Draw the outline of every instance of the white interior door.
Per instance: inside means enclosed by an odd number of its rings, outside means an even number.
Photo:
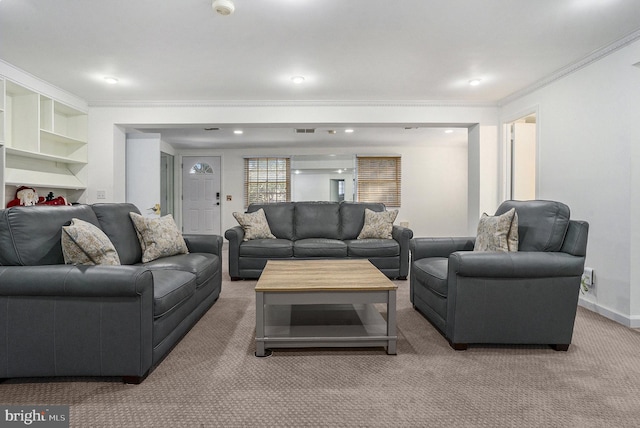
[[[184,234],[221,234],[221,201],[220,197],[221,187],[221,157],[197,157],[183,156],[182,181],[182,193],[183,197],[182,206],[183,230]]]

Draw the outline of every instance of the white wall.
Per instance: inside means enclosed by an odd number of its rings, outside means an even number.
[[[88,203],[95,202],[96,190],[106,190],[107,200],[124,201],[124,151],[119,148],[125,143],[119,127],[138,124],[208,124],[212,123],[235,124],[301,123],[364,124],[424,123],[449,124],[479,124],[475,133],[476,147],[482,145],[482,155],[469,158],[466,145],[453,147],[436,142],[419,147],[403,147],[391,146],[381,151],[403,154],[403,201],[397,221],[408,221],[416,236],[438,236],[467,235],[474,230],[481,211],[493,212],[499,203],[497,189],[499,184],[497,140],[498,112],[495,106],[457,106],[442,104],[377,105],[373,106],[305,105],[266,103],[264,106],[222,105],[179,105],[128,107],[91,107],[89,125],[90,161]],[[293,154],[290,149],[267,148],[255,148],[243,150],[198,150],[197,155],[222,156],[222,230],[237,224],[231,212],[243,210],[243,156],[278,154],[284,155],[303,154],[380,154],[381,148],[333,148],[324,146],[297,149]],[[482,189],[477,188],[478,195],[470,205],[468,199],[470,177],[466,174],[470,162],[482,178]],[[232,202],[225,201],[227,194],[232,196]],[[189,155],[193,153],[183,151],[180,155]],[[473,219],[466,217],[469,211]]]
[[[517,112],[539,108],[538,121],[538,168],[539,198],[563,201],[570,206],[572,218],[587,220],[590,226],[586,265],[595,269],[596,283],[593,291],[581,298],[581,303],[625,324],[640,327],[640,267],[638,263],[640,252],[640,178],[637,171],[640,166],[640,129],[638,122],[640,111],[640,69],[632,66],[640,60],[640,42],[635,42],[559,80],[503,106],[500,114],[504,117],[513,117]]]

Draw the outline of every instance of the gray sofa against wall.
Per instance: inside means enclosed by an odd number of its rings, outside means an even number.
[[[334,202],[286,202],[288,203],[252,204],[248,207],[247,212],[253,212],[263,209],[272,233],[277,239],[258,239],[243,241],[244,232],[241,226],[232,227],[224,233],[229,242],[229,273],[232,280],[259,278],[268,259],[297,259],[368,258],[386,277],[403,279],[407,278],[409,267],[409,242],[413,234],[412,230],[393,224],[392,239],[356,239],[364,224],[365,207],[377,212],[386,211],[385,205],[380,203]]]
[[[514,207],[518,217],[519,247],[517,252],[492,252],[474,251],[475,237],[443,238],[414,238],[411,242],[412,265],[410,279],[410,298],[415,308],[442,332],[454,349],[463,350],[470,344],[522,344],[551,345],[557,350],[567,350],[571,342],[586,252],[589,225],[586,221],[571,220],[569,207],[560,202],[536,200],[532,201],[506,201],[499,206],[495,215],[503,215]]]
[[[129,212],[140,213],[134,205],[122,203],[89,205],[14,207],[0,211],[0,333],[0,378],[72,376],[122,377],[126,383],[140,383],[155,365],[161,361],[217,299],[221,290],[221,260],[222,236],[184,235],[190,253],[166,257],[141,264],[142,251]],[[122,266],[94,266],[65,265],[61,246],[61,228],[73,218],[78,218],[99,227],[108,236],[118,253]]]

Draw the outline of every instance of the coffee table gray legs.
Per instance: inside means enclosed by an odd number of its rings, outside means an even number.
[[[256,292],[256,356],[261,357],[271,355],[267,347],[282,348],[313,347],[372,347],[385,346],[388,354],[395,356],[397,339],[396,330],[396,290],[379,291],[337,292]],[[312,319],[324,319],[324,325],[321,320],[319,325],[299,325],[291,323],[293,311],[300,316],[313,313]],[[355,313],[363,323],[359,326],[350,322],[343,323],[338,320],[333,324],[330,317],[353,317]],[[374,303],[387,303],[387,317],[386,321],[374,307]]]
[[[265,351],[265,341],[264,343],[265,335],[264,299],[264,292],[256,292],[256,350],[255,355],[258,357],[262,357],[266,356]]]

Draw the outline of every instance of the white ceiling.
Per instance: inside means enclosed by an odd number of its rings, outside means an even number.
[[[235,0],[236,13],[225,17],[213,12],[210,0],[120,0],[98,1],[60,0],[53,1],[0,0],[0,59],[88,101],[90,105],[129,102],[188,101],[338,101],[405,101],[498,102],[570,67],[598,51],[622,40],[637,40],[640,29],[640,0]],[[305,75],[305,83],[296,86],[289,78],[294,75]],[[118,85],[106,85],[104,75],[119,78]],[[194,131],[184,130],[181,138],[185,145]],[[481,85],[470,87],[468,81],[479,77]],[[204,137],[198,132],[193,141]]]

